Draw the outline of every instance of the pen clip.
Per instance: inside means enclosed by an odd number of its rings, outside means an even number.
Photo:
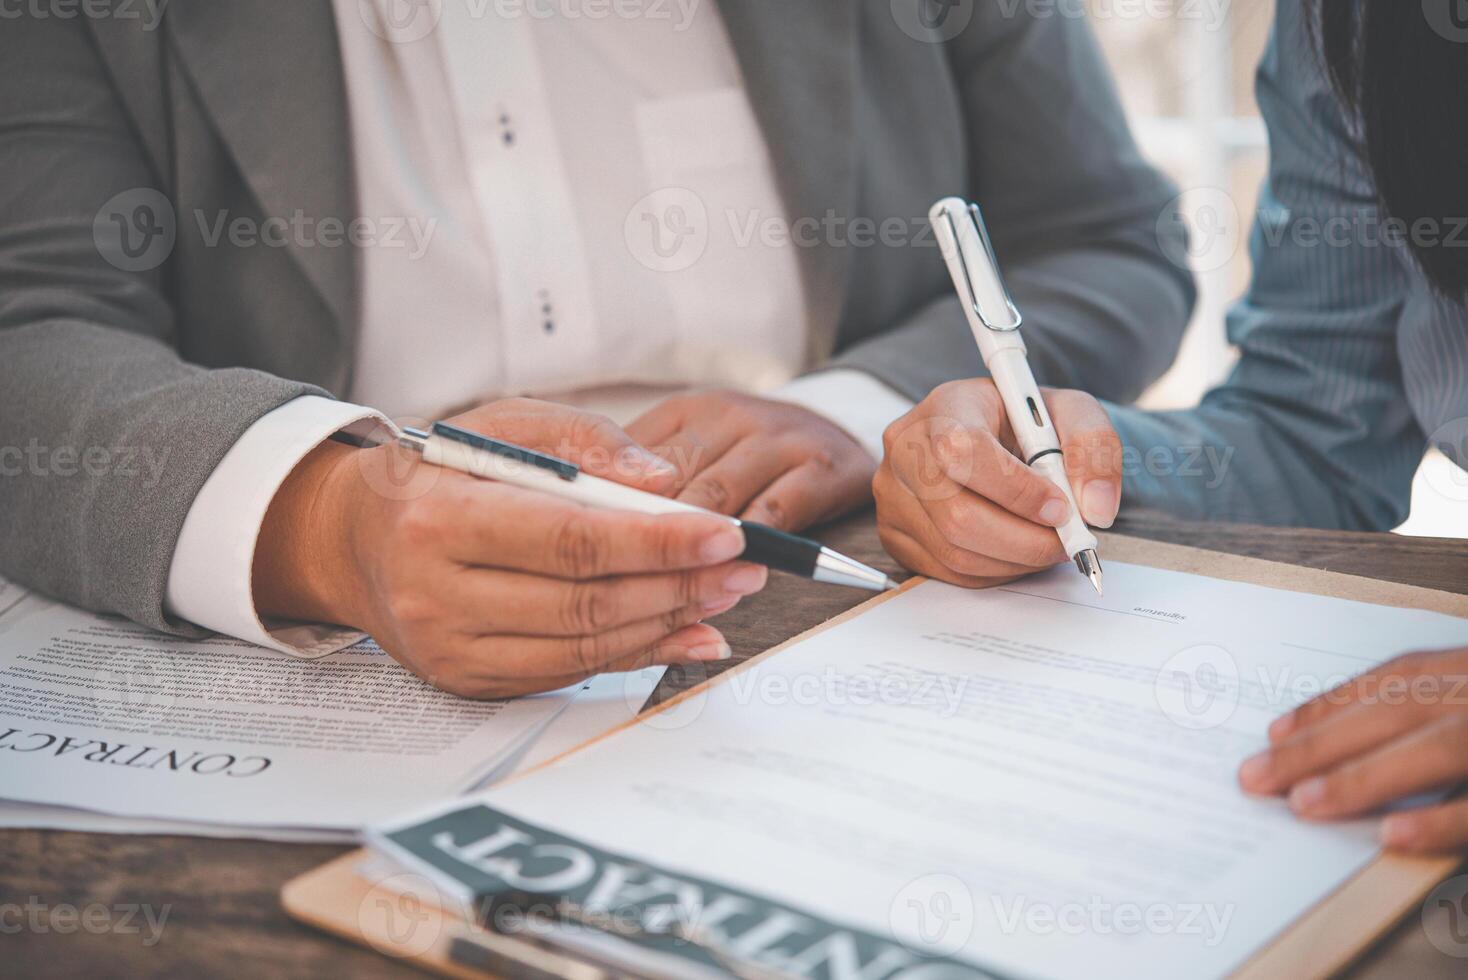
[[[1018,330],[1023,321],[1005,286],[985,223],[977,205],[948,198],[933,209],[947,223],[966,298],[978,320],[988,329],[997,332],[1010,332]],[[961,227],[953,214],[961,205],[968,219]]]
[[[581,471],[577,465],[566,460],[466,430],[440,421],[432,425],[431,435],[453,441],[505,458],[546,470],[567,481],[574,481]]]

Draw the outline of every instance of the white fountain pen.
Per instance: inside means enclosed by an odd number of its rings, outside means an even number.
[[[1023,320],[1008,294],[978,206],[952,196],[936,203],[928,214],[984,362],[1002,398],[1024,462],[1056,484],[1070,503],[1070,515],[1056,530],[1067,553],[1100,594],[1103,590],[1097,538],[1085,524],[1066,474],[1061,445],[1026,358],[1026,348],[1019,331]]]

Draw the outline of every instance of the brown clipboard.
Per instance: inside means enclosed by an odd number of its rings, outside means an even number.
[[[281,892],[287,913],[308,924],[443,975],[481,979],[487,972],[458,964],[449,955],[455,941],[471,935],[470,927],[454,912],[432,901],[432,894],[415,893],[405,905],[399,883],[376,880],[368,873],[374,855],[359,849],[289,881]],[[1461,864],[1457,856],[1423,858],[1383,855],[1282,931],[1233,974],[1232,980],[1264,980],[1329,977],[1366,951]],[[1306,593],[1437,612],[1468,618],[1468,596],[1113,534],[1101,535],[1105,559]],[[876,597],[816,627],[790,639],[655,707],[652,712],[665,711],[792,645],[858,616],[899,593],[894,592]],[[575,976],[576,964],[523,942],[472,930],[477,942],[487,941],[525,972]],[[637,723],[635,719],[564,754],[569,755]],[[901,592],[923,580],[905,582]]]

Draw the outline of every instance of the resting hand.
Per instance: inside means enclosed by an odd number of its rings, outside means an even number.
[[[338,623],[367,631],[392,656],[431,684],[468,697],[501,697],[560,688],[599,672],[727,658],[730,650],[718,631],[701,623],[764,586],[765,569],[733,560],[743,549],[743,533],[726,521],[703,515],[650,516],[586,508],[559,498],[434,467],[393,445],[359,451],[327,442],[298,466],[271,505],[257,549],[254,575],[257,605],[267,616]],[[608,420],[545,403],[517,399],[492,403],[451,420],[462,427],[574,459],[590,473],[665,494],[676,479],[672,468],[634,444]]]
[[[988,378],[946,383],[885,431],[885,456],[874,481],[879,530],[884,547],[897,560],[914,572],[969,587],[983,587],[1005,582],[1068,560],[1054,528],[1066,521],[1071,507],[1061,491],[1019,458],[999,393]],[[1043,389],[1043,396],[1062,445],[1072,488],[1087,524],[1107,528],[1115,520],[1120,498],[1122,449],[1106,414],[1094,398],[1081,392]]]
[[[851,435],[824,418],[798,405],[727,391],[709,391],[670,397],[628,426],[628,433],[641,444],[653,449],[679,469],[676,498],[699,506],[792,532],[851,511],[869,501],[875,460]]]
[[[1413,795],[1452,787],[1468,779],[1468,648],[1408,655],[1389,662],[1309,702],[1276,720],[1269,730],[1270,748],[1244,763],[1238,776],[1245,791],[1263,795],[1286,795],[1291,808],[1303,818],[1320,820],[1361,816]],[[1381,826],[1381,840],[1388,848],[1412,852],[1448,851],[1468,847],[1468,800],[1462,799],[1388,815]]]

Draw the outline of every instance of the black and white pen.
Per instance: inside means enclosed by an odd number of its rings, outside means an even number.
[[[650,514],[696,513],[719,517],[741,527],[747,544],[739,559],[821,582],[878,591],[896,588],[896,583],[882,572],[813,541],[763,525],[723,515],[585,473],[571,462],[439,422],[427,431],[405,428],[397,441],[405,448],[420,453],[426,462],[472,475],[550,494],[588,506]]]
[[[1082,518],[1065,469],[1060,442],[1027,361],[1026,348],[1019,331],[1023,319],[1008,294],[978,206],[952,196],[935,203],[930,212],[930,220],[984,362],[1000,394],[1024,462],[1056,485],[1070,502],[1070,515],[1056,531],[1067,553],[1100,595],[1103,589],[1097,539]]]

